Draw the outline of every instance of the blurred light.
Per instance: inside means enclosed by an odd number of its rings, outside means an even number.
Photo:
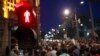
[[[91,33],[87,32],[87,36],[89,36],[89,34]]]
[[[3,8],[2,8],[4,12],[3,15],[3,17],[7,19],[8,17],[8,10],[7,5],[8,7],[7,2],[7,0],[2,1],[5,2],[3,4]]]
[[[13,30],[17,30],[18,28],[18,26],[14,26],[12,29]]]
[[[45,34],[45,38],[48,39],[49,37],[49,35],[47,34]]]
[[[16,0],[16,3],[19,3],[20,1],[21,0]]]
[[[50,29],[54,32],[56,30],[54,29]]]
[[[57,25],[60,27],[61,27],[61,25]]]
[[[71,12],[67,9],[64,10],[64,15],[67,15]]]
[[[18,18],[18,23],[23,26],[28,27],[36,26],[37,24],[36,14],[34,10],[32,8],[31,4],[28,2],[23,2],[25,1],[15,4],[15,11]],[[40,24],[39,25],[40,27]]]
[[[78,21],[79,25],[81,22],[79,18]]]
[[[36,13],[33,9],[33,13],[35,16],[36,18]]]
[[[48,33],[51,34],[50,30]]]
[[[7,9],[5,10],[4,8],[4,16],[3,14],[4,18],[6,18],[7,20],[8,16],[8,10]]]
[[[49,34],[45,34],[45,37],[49,36],[47,35]]]
[[[30,14],[30,13],[27,9],[24,14],[25,18],[25,22],[28,23],[30,22],[29,18]]]
[[[3,8],[2,8],[4,12],[3,15],[4,13],[3,17],[7,19],[8,19],[9,15],[9,11],[14,11],[14,7],[15,3],[13,2],[17,2],[16,3],[20,1],[21,0],[11,0],[13,1],[6,0],[2,0],[3,2]]]
[[[65,31],[65,29],[62,30]]]
[[[84,1],[81,1],[80,4],[84,4]]]
[[[83,24],[80,24],[80,26],[83,26]]]

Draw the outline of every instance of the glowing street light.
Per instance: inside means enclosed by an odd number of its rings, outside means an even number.
[[[84,1],[81,1],[80,4],[84,4]]]
[[[64,15],[69,15],[70,11],[67,9],[64,10]]]

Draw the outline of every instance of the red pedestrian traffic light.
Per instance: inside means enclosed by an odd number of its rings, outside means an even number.
[[[30,23],[29,16],[30,18],[30,13],[27,9],[24,13],[25,21],[26,23]]]
[[[23,1],[25,2],[21,2],[15,5],[15,12],[18,18],[18,23],[22,26],[30,27],[35,26],[37,26],[36,14],[34,10],[31,5],[32,4],[28,4],[30,3]]]

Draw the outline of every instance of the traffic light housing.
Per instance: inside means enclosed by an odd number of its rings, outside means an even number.
[[[31,5],[31,4],[28,3],[28,2],[22,1],[24,2],[17,3],[15,6],[15,12],[18,18],[18,23],[22,26],[28,27],[32,27],[37,26],[36,14],[34,10]]]

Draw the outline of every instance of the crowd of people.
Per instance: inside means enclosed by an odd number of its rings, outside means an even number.
[[[80,39],[79,40],[73,39],[68,39],[70,40],[66,40],[54,41],[47,41],[43,43],[43,42],[39,44],[39,51],[40,49],[39,55],[42,56],[43,52],[44,54],[44,56],[60,56],[64,55],[73,56],[88,56],[100,54],[97,52],[100,52],[99,47],[97,47],[96,42],[92,40],[88,40]]]
[[[92,40],[78,39],[69,39],[67,40],[56,40],[48,41],[50,40],[47,41],[43,40],[40,42],[39,42],[37,46],[36,45],[33,49],[32,48],[30,53],[28,50],[20,50],[22,51],[18,50],[18,45],[12,47],[11,50],[11,55],[14,56],[100,56],[100,45],[95,42],[97,41]],[[16,55],[14,55],[15,52]]]

